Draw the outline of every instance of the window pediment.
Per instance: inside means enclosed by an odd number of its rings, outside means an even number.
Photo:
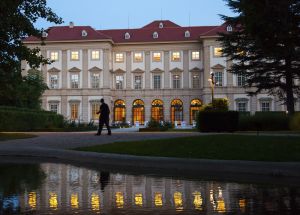
[[[53,103],[56,104],[61,102],[58,100],[49,100],[48,103],[50,104],[51,102],[51,104]]]
[[[169,71],[172,73],[179,73],[183,72],[183,70],[178,68],[178,67],[175,68]]]
[[[53,67],[47,71],[51,73],[60,72],[60,70],[54,67]]]
[[[76,67],[72,67],[74,68],[69,69],[69,72],[80,72],[82,71],[78,68]]]
[[[156,68],[150,72],[154,73],[163,73],[164,71],[158,68]]]
[[[235,100],[235,101],[240,102],[248,102],[250,100],[247,98],[238,98],[236,99]]]
[[[96,67],[93,67],[87,71],[94,72],[100,72],[103,70],[99,68],[95,66]]]
[[[133,69],[132,73],[144,73],[145,71],[139,68],[138,68],[134,70]]]
[[[272,98],[268,97],[263,97],[258,99],[260,101],[272,101]]]
[[[216,70],[223,70],[226,68],[224,66],[220,64],[217,64],[212,67],[211,68],[211,69]]]
[[[199,69],[201,68],[195,67],[191,69],[190,72],[203,72],[203,70]]]
[[[80,103],[82,101],[78,99],[73,99],[68,101],[70,102],[68,103]]]
[[[111,72],[116,73],[125,73],[127,72],[123,70],[119,68]]]

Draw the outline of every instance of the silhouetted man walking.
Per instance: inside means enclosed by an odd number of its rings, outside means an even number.
[[[102,99],[100,100],[101,104],[100,109],[97,113],[98,114],[100,114],[99,119],[99,126],[98,131],[96,135],[100,136],[103,128],[104,123],[106,126],[108,131],[108,135],[111,135],[111,130],[109,124],[109,117],[110,111],[108,106],[104,101],[104,99]]]

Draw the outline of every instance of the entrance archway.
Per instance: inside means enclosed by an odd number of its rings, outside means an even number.
[[[145,113],[144,102],[142,100],[138,99],[133,102],[133,122],[134,124],[138,122],[138,123],[143,125],[145,120]]]
[[[164,120],[163,105],[163,101],[162,101],[158,99],[154,100],[153,100],[151,108],[151,119],[158,122]]]
[[[198,112],[200,111],[202,104],[202,102],[198,99],[193,99],[190,104],[190,124],[193,124],[193,121],[196,121]]]
[[[183,102],[181,100],[177,99],[176,99],[171,102],[171,122],[173,123],[177,122],[177,124],[181,124],[181,123],[183,120]]]
[[[126,106],[124,101],[122,100],[116,100],[114,104],[114,122],[122,122],[126,121]]]

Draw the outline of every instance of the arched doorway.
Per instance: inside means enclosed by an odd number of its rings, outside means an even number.
[[[155,100],[153,100],[151,108],[151,119],[158,122],[161,121],[165,120],[164,119],[163,106],[163,102],[161,100],[157,99]]]
[[[193,99],[190,104],[190,124],[193,124],[193,121],[196,121],[197,115],[201,108],[202,104],[202,102],[198,99]]]
[[[126,120],[126,109],[125,102],[122,100],[116,100],[114,104],[114,122],[125,122]]]
[[[133,102],[133,122],[134,124],[138,122],[138,123],[143,125],[144,123],[145,117],[145,113],[144,102],[142,100],[138,99]]]
[[[181,123],[183,120],[183,102],[181,100],[177,99],[176,99],[171,102],[171,122],[173,123],[177,122],[177,124],[181,124]]]

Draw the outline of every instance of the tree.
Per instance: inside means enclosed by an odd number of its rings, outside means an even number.
[[[232,17],[221,15],[226,24],[231,26],[233,30],[225,33],[221,33],[219,41],[223,44],[223,54],[234,62],[230,72],[235,74],[244,76],[246,80],[245,86],[251,96],[262,92],[266,92],[271,95],[275,95],[287,105],[287,109],[290,114],[294,113],[295,100],[294,96],[299,95],[300,91],[299,83],[300,73],[300,0],[225,0],[230,9],[238,15]]]
[[[18,87],[23,81],[21,74],[21,69],[20,62],[23,60],[27,61],[32,68],[37,68],[42,64],[47,64],[51,62],[49,60],[38,54],[40,50],[38,48],[30,49],[23,44],[24,39],[29,36],[33,36],[41,38],[41,43],[43,43],[42,36],[43,29],[39,29],[34,26],[34,24],[38,19],[42,19],[58,24],[62,23],[62,21],[46,4],[46,0],[1,0],[0,3],[0,99],[0,105],[16,105],[15,101],[19,99],[15,97],[18,95],[17,91]]]

